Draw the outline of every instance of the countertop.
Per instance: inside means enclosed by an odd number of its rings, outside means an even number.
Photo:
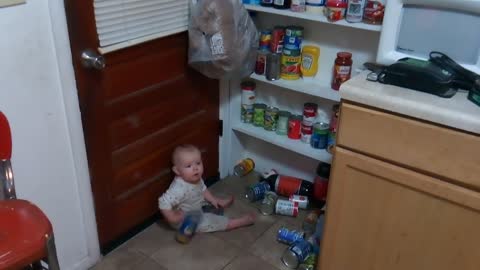
[[[434,95],[400,87],[373,82],[366,80],[366,76],[371,71],[363,71],[342,85],[340,89],[340,94],[342,99],[347,100],[401,114],[428,121],[450,127],[478,134],[480,134],[480,107],[476,105],[467,99],[467,91],[460,90],[451,98],[442,98]]]

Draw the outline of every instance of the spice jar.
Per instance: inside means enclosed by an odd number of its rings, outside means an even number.
[[[339,90],[341,84],[350,79],[351,74],[352,62],[352,54],[348,52],[339,52],[335,61],[334,69],[333,74],[333,78],[331,87],[335,90]]]
[[[347,8],[347,3],[341,0],[328,0],[326,4],[325,15],[330,22],[335,22],[344,19],[346,10]]]

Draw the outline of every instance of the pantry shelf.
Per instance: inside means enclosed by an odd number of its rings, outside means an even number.
[[[317,14],[294,12],[287,10],[282,10],[269,7],[265,7],[257,5],[245,4],[246,10],[268,13],[297,18],[313,21],[331,24],[343,26],[348,27],[380,32],[382,27],[379,25],[373,25],[362,23],[350,23],[344,20],[336,22],[329,22],[325,16]]]
[[[256,127],[252,125],[239,123],[231,127],[234,130],[242,133],[273,144],[308,157],[313,159],[327,163],[331,163],[332,156],[326,150],[322,149],[316,149],[312,148],[309,144],[304,143],[299,140],[294,140],[290,139],[286,136],[281,136],[274,133],[276,132],[267,131],[260,127]]]
[[[305,79],[293,80],[282,80],[272,81],[266,80],[265,76],[254,74],[253,73],[250,77],[255,80],[265,83],[288,89],[294,91],[299,92],[318,97],[334,101],[340,101],[340,96],[339,91],[332,90],[330,86],[322,85],[313,81],[303,80]]]

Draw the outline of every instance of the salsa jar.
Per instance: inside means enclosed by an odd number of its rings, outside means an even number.
[[[345,18],[345,14],[347,7],[347,3],[341,0],[328,0],[326,4],[325,15],[330,22],[335,22],[341,20]]]
[[[331,84],[332,89],[337,90],[339,90],[341,84],[350,79],[352,66],[352,54],[349,52],[339,52],[335,61],[333,73],[332,86]]]

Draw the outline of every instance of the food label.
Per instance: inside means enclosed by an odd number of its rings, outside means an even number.
[[[300,67],[301,57],[299,56],[290,56],[282,55],[281,62],[281,77],[284,79],[299,79],[300,75]]]
[[[212,55],[215,55],[224,54],[224,48],[222,35],[219,33],[215,33],[211,38],[211,44],[210,48],[211,48]]]
[[[276,213],[279,214],[291,216],[297,216],[298,214],[298,203],[289,201],[287,200],[277,200],[276,207]]]
[[[274,0],[274,4],[277,5],[283,6],[284,4],[284,0]]]

